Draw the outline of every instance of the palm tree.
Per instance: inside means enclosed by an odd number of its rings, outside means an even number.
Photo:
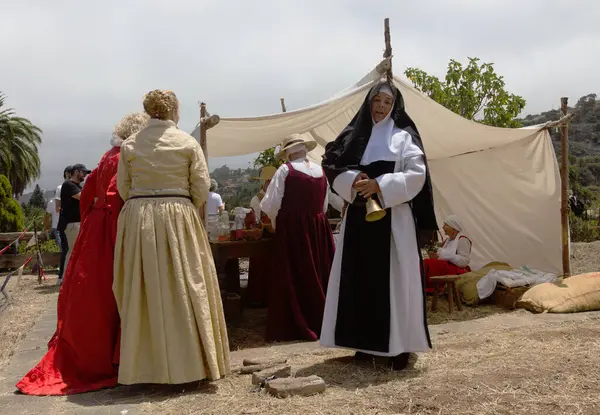
[[[28,119],[16,116],[14,110],[10,108],[3,110],[4,103],[6,96],[0,92],[0,174],[4,174],[9,180],[12,186],[14,196],[17,197],[23,194],[24,189],[40,176],[40,161],[38,151],[38,147],[41,143],[41,136],[42,130],[31,123]]]

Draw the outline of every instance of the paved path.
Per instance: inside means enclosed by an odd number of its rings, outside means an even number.
[[[56,328],[56,307],[52,309],[45,312],[29,334],[19,345],[8,366],[0,372],[0,414],[58,414],[62,413],[77,414],[123,414],[130,415],[140,413],[137,407],[140,402],[169,399],[164,396],[148,396],[140,398],[140,394],[132,393],[131,388],[121,387],[110,391],[111,403],[97,406],[98,395],[103,394],[102,402],[107,402],[106,396],[109,392],[103,391],[65,397],[35,397],[15,394],[15,383],[38,362],[47,349],[47,343]],[[471,333],[538,325],[545,323],[568,321],[579,321],[589,319],[600,319],[600,311],[574,314],[546,314],[536,315],[520,310],[512,313],[496,315],[477,320],[436,325],[430,328],[433,340],[448,333]],[[240,366],[243,359],[249,357],[267,357],[275,355],[291,355],[315,351],[321,347],[317,343],[294,343],[232,352],[232,368]]]

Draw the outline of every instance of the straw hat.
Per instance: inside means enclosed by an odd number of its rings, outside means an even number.
[[[307,147],[307,152],[314,150],[317,146],[317,142],[312,139],[307,139],[304,135],[298,134],[292,134],[284,139],[280,146],[279,150],[275,156],[278,161],[284,158],[288,150],[294,146],[299,144],[303,144]]]
[[[277,168],[273,166],[265,166],[261,168],[260,175],[259,177],[253,177],[250,179],[254,180],[258,180],[262,183],[263,183],[268,180],[271,180],[275,174],[277,170]]]

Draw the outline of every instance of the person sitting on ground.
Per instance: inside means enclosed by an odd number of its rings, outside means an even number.
[[[454,215],[449,215],[444,220],[443,230],[447,237],[442,247],[435,252],[428,252],[429,258],[424,260],[424,267],[426,278],[426,292],[433,293],[433,284],[429,278],[435,276],[460,275],[471,271],[469,266],[471,255],[472,241],[462,234],[463,226],[458,216]]]

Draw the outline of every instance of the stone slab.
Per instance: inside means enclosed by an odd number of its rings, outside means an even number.
[[[285,398],[291,396],[299,396],[308,397],[319,393],[323,393],[326,389],[326,383],[320,376],[312,375],[307,377],[287,378],[278,378],[266,382],[265,388],[268,393],[279,398]]]
[[[291,365],[279,365],[257,372],[253,373],[252,378],[252,385],[260,385],[267,379],[272,377],[283,378],[291,376]]]

